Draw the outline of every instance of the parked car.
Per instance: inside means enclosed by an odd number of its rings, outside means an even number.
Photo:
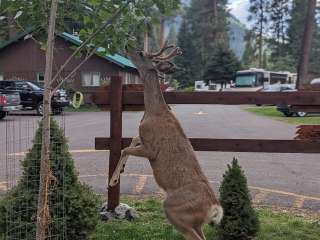
[[[278,105],[277,108],[277,110],[284,114],[287,117],[297,116],[298,117],[304,117],[311,113],[311,112],[298,111],[295,111],[292,107],[291,105]],[[290,87],[289,88],[282,91],[283,92],[288,92],[297,91],[295,85],[289,85]],[[319,79],[315,79],[315,80],[311,82],[311,85],[314,85],[319,83]],[[316,112],[312,112],[313,113],[318,113]]]
[[[8,112],[20,110],[21,108],[20,101],[20,97],[19,93],[15,92],[12,92],[0,91],[0,119],[3,119],[8,113]]]
[[[311,82],[311,85],[320,85],[320,78],[315,78],[317,79],[313,79]]]
[[[283,84],[277,83],[279,84],[274,84],[265,86],[262,90],[261,88],[261,92],[279,92],[295,90],[295,84]]]
[[[23,110],[36,110],[39,115],[43,115],[43,99],[44,89],[40,86],[30,81],[14,80],[7,80],[3,81],[0,81],[0,90],[10,91],[20,93],[21,103]],[[52,98],[51,106],[53,114],[58,114],[62,113],[65,107],[69,106],[69,100],[65,90],[57,90],[54,94]]]

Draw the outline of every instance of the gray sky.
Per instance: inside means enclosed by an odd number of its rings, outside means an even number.
[[[231,13],[237,17],[241,22],[248,26],[249,24],[247,20],[248,15],[249,1],[250,0],[229,0],[229,6]]]

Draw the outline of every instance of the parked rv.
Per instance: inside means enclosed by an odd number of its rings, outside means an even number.
[[[270,85],[277,84],[294,84],[296,81],[297,75],[289,72],[273,72],[262,69],[250,68],[252,69],[239,71],[236,74],[234,82],[235,82],[235,88],[247,88],[252,89],[257,91],[266,88]]]

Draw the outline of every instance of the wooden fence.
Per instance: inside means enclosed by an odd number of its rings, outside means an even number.
[[[164,92],[165,101],[169,104],[221,104],[230,105],[253,104],[284,104],[293,105],[297,109],[320,109],[320,91],[306,91],[304,92],[288,92],[284,93],[278,92]],[[110,105],[110,138],[95,138],[95,148],[98,150],[110,150],[109,165],[109,179],[110,179],[116,167],[121,154],[121,150],[129,145],[131,140],[130,138],[122,138],[122,113],[126,106],[135,105],[143,105],[143,92],[123,92],[122,78],[118,77],[111,77],[110,93],[95,98],[97,105]],[[192,138],[190,139],[195,151],[213,151],[236,152],[256,152],[279,153],[320,153],[320,141],[310,140],[275,140],[253,139],[218,139]],[[108,208],[113,209],[119,204],[120,192],[120,183],[116,186],[108,189]]]

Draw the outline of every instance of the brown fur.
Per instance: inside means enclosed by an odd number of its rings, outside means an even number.
[[[222,210],[207,179],[201,169],[191,144],[184,132],[178,120],[166,104],[160,89],[157,70],[151,59],[141,54],[131,53],[130,57],[137,67],[145,87],[144,99],[145,101],[145,113],[139,127],[139,137],[134,139],[130,147],[124,149],[122,155],[121,159],[115,173],[112,178],[110,183],[111,187],[117,183],[121,172],[129,155],[144,157],[149,159],[155,179],[158,184],[167,194],[164,204],[164,208],[167,218],[175,227],[178,231],[182,233],[187,240],[206,240],[202,230],[202,225],[213,221],[220,222],[222,215]]]

